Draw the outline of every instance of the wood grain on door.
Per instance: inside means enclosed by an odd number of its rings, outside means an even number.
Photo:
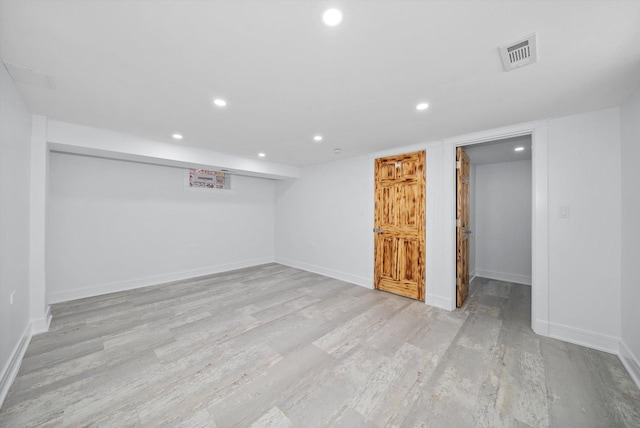
[[[456,165],[457,201],[456,232],[457,250],[456,273],[456,306],[461,307],[468,295],[469,289],[469,237],[470,231],[469,227],[470,195],[469,191],[470,177],[470,164],[468,155],[465,153],[462,147],[458,147],[456,151]]]
[[[375,288],[414,299],[424,301],[425,293],[425,152],[418,152],[376,159],[375,164],[375,263],[374,282]]]

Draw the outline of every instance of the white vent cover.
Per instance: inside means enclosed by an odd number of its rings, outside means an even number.
[[[505,71],[510,71],[517,68],[535,63],[536,63],[538,58],[537,51],[536,34],[534,33],[521,40],[499,47],[499,49]]]
[[[54,79],[53,76],[26,68],[12,63],[4,62],[5,67],[14,81],[26,84],[37,86],[48,89],[55,89]]]

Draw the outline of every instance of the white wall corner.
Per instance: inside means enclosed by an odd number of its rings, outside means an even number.
[[[47,184],[48,170],[48,151],[46,139],[47,129],[47,118],[39,115],[32,115],[32,127],[30,161],[30,209],[29,232],[29,279],[30,301],[30,319],[43,321],[38,323],[40,328],[44,328],[43,322],[47,317],[45,260],[45,249],[46,243],[45,239],[46,217]]]
[[[640,359],[631,351],[622,339],[620,342],[620,350],[619,357],[621,361],[635,383],[640,390]]]
[[[556,339],[582,346],[618,355],[620,350],[620,339],[616,337],[576,328],[558,323],[548,323],[548,336]]]
[[[52,319],[51,310],[50,306],[47,306],[45,313],[43,318],[33,319],[31,321],[31,335],[35,335],[48,332],[50,324]]]
[[[544,319],[535,319],[535,317],[532,321],[532,330],[537,334],[542,336],[549,337],[549,324],[548,320]]]
[[[531,275],[525,275],[502,272],[493,271],[491,270],[477,269],[473,274],[479,277],[507,282],[520,284],[527,285],[531,286]]]
[[[427,292],[425,302],[426,304],[432,306],[452,312],[455,305],[449,297],[433,295],[428,293]]]
[[[373,289],[373,279],[343,272],[307,263],[280,257],[276,257],[274,262],[287,266],[322,275],[332,278],[364,287],[369,289]]]
[[[20,339],[14,348],[9,359],[3,368],[0,378],[0,408],[1,408],[10,388],[14,381],[17,375],[31,338],[31,326],[28,324],[23,332]]]

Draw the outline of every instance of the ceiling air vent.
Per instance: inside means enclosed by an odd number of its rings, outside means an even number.
[[[54,79],[53,76],[26,68],[12,63],[4,62],[5,67],[14,81],[22,83],[41,87],[49,89],[55,89]]]
[[[499,49],[505,71],[510,71],[517,68],[535,63],[537,62],[537,51],[536,34],[534,33],[519,41],[499,47]]]

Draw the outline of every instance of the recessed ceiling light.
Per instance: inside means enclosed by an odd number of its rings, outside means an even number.
[[[342,18],[342,14],[340,10],[336,9],[329,9],[324,12],[323,17],[323,22],[328,26],[332,27],[336,26],[341,22]]]
[[[217,98],[213,100],[213,102],[216,106],[220,107],[224,107],[228,104],[227,103],[224,99],[218,98]]]
[[[426,110],[429,106],[429,104],[427,103],[419,103],[416,107],[417,110],[421,111]]]
[[[313,137],[314,141],[318,142],[322,141],[323,137],[320,135],[316,135]]]
[[[522,147],[517,147],[513,150],[518,152],[521,151],[522,151],[526,148]]]
[[[261,157],[265,157],[266,155],[266,154],[262,152],[257,154],[259,155],[257,156]]]
[[[175,133],[173,135],[172,133],[172,138],[177,139],[175,140],[179,140],[183,139],[183,136],[181,134]]]

